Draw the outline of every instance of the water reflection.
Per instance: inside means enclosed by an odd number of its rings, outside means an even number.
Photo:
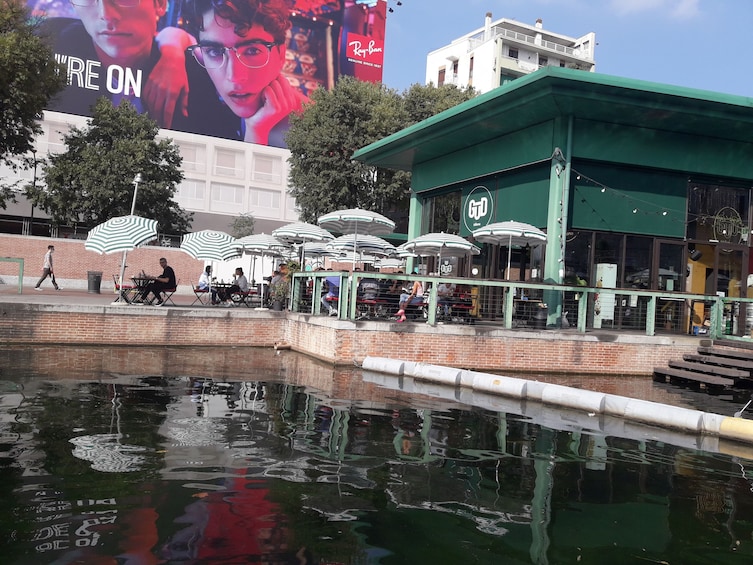
[[[666,443],[606,436],[575,429],[558,432],[521,416],[383,388],[361,379],[358,371],[338,370],[289,352],[231,349],[219,355],[185,349],[125,350],[43,348],[1,352],[0,413],[0,527],[6,563],[281,563],[748,563],[753,555],[753,461],[685,448]]]

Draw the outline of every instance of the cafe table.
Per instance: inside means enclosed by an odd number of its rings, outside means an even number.
[[[149,284],[157,279],[154,277],[142,275],[131,277],[134,287],[133,296],[125,299],[129,304],[138,303],[143,303],[150,304],[151,302],[147,299],[145,300],[141,298]]]

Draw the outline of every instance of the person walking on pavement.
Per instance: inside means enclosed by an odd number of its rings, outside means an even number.
[[[43,273],[33,289],[39,291],[43,290],[40,287],[41,283],[49,276],[56,291],[62,290],[62,287],[58,286],[55,278],[53,266],[53,259],[54,245],[48,245],[47,252],[44,257]]]

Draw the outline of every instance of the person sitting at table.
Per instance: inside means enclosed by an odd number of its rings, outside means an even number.
[[[249,290],[249,283],[241,267],[236,267],[234,275],[234,280],[233,284],[225,289],[220,289],[218,296],[220,301],[224,302],[224,306],[232,306],[232,295],[239,292],[247,293]]]
[[[403,292],[400,297],[399,305],[399,309],[396,315],[397,317],[397,322],[406,322],[405,308],[411,305],[422,304],[423,302],[424,290],[422,282],[419,280],[415,280],[412,285],[410,292]]]
[[[321,299],[321,303],[324,311],[328,312],[328,316],[334,316],[338,314],[337,300],[334,299],[339,298],[339,293],[341,281],[340,276],[328,276],[325,280],[327,291]]]
[[[199,281],[197,285],[197,289],[203,291],[211,291],[211,303],[216,305],[217,301],[217,292],[216,288],[212,287],[211,283],[212,277],[211,278],[212,269],[212,265],[207,265],[205,269],[200,276]]]
[[[446,282],[442,282],[437,287],[438,304],[442,308],[442,312],[445,317],[449,317],[453,298],[456,288],[454,284]]]
[[[147,302],[150,292],[155,296],[154,306],[162,306],[163,302],[161,296],[162,290],[172,289],[176,289],[176,277],[173,269],[167,263],[166,258],[159,258],[160,265],[163,269],[162,273],[146,286],[140,297],[142,301]]]

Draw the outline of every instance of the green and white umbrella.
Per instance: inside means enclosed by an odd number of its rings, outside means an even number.
[[[276,238],[289,244],[304,244],[307,242],[328,242],[335,238],[329,231],[316,225],[303,222],[295,222],[273,230],[272,235]],[[305,269],[305,245],[300,248],[301,254],[300,259],[301,269]]]
[[[262,265],[266,256],[278,256],[290,248],[288,245],[271,235],[262,233],[260,234],[253,234],[236,239],[234,244],[243,254],[247,254],[253,256],[253,261],[249,271],[252,278],[255,268],[256,256],[261,256]],[[261,281],[260,294],[262,298],[262,305],[263,307],[264,287],[264,279],[262,276]]]
[[[376,236],[366,235],[346,234],[331,241],[326,244],[327,249],[339,252],[352,252],[356,254],[363,253],[380,256],[392,256],[395,252],[395,247],[390,243],[383,239]]]
[[[157,221],[134,215],[128,215],[112,218],[94,227],[88,234],[85,244],[85,249],[103,254],[113,253],[132,250],[157,238]]]
[[[501,222],[492,223],[477,229],[472,232],[473,237],[479,242],[500,245],[506,245],[508,249],[507,268],[506,273],[509,281],[511,262],[511,251],[513,246],[523,247],[527,245],[542,244],[546,242],[548,236],[543,231],[533,225],[516,221],[510,220]]]
[[[354,261],[360,249],[360,242],[364,236],[371,236],[386,235],[392,233],[396,227],[394,221],[378,213],[367,210],[355,208],[335,211],[320,216],[317,221],[318,225],[330,231],[343,234],[352,234],[354,243],[353,252]],[[355,260],[352,267],[355,268]]]
[[[443,257],[464,257],[470,255],[478,255],[481,251],[479,247],[458,235],[436,232],[438,233],[428,233],[408,241],[400,246],[401,253],[412,253],[419,256],[437,256],[437,265],[441,265],[441,261]]]
[[[125,274],[127,252],[147,243],[157,238],[157,221],[132,214],[131,215],[115,217],[95,226],[88,234],[85,243],[85,249],[103,254],[123,252],[118,283],[120,294],[118,301],[122,300],[123,292],[123,281]]]
[[[181,240],[180,249],[196,259],[214,261],[224,261],[242,256],[241,251],[235,244],[236,239],[224,232],[212,230],[204,230],[185,234]]]

